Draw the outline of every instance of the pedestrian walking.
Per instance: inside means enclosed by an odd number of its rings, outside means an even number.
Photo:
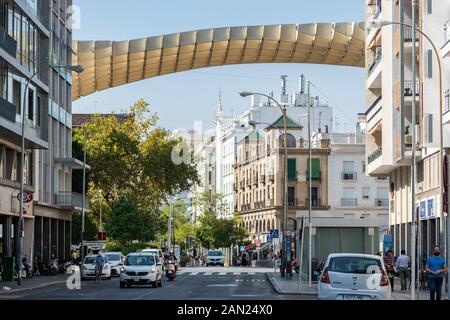
[[[397,269],[399,273],[401,286],[401,290],[406,290],[408,286],[409,269],[411,261],[408,255],[407,256],[405,250],[401,250],[401,255],[397,258],[396,265]]]
[[[426,265],[426,270],[429,274],[429,282],[430,296],[430,300],[441,300],[441,292],[444,279],[448,269],[447,270],[445,259],[441,255],[440,251],[440,247],[436,245],[433,249],[433,255],[428,258]]]
[[[394,278],[396,274],[395,259],[392,250],[388,250],[385,257],[384,256],[384,261],[385,267],[387,272],[391,287],[391,291],[395,290],[394,289]]]

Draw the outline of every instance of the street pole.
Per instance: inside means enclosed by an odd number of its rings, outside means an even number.
[[[311,197],[312,193],[312,149],[311,126],[311,105],[310,101],[311,97],[310,92],[310,81],[308,81],[307,86],[307,96],[308,118],[308,129],[309,151],[309,166],[308,189],[309,198],[308,209],[308,236],[309,238],[308,243],[309,247],[308,252],[308,271],[309,287],[313,286],[312,285],[312,230],[311,211],[312,201]]]
[[[287,136],[286,113],[286,107],[284,107],[282,111],[283,113],[283,120],[284,140],[283,144],[284,148],[284,162],[283,166],[284,170],[284,203],[283,226],[283,248],[284,264],[282,263],[284,269],[283,273],[287,278],[287,266],[288,262],[287,257],[291,254],[287,252],[287,238],[286,236],[288,220],[288,178],[287,173],[288,175],[287,168],[288,163],[287,142]]]
[[[171,234],[172,232],[171,228],[172,212],[173,209],[172,200],[170,200],[169,216],[168,227],[168,250],[170,254],[171,242]]]
[[[411,238],[410,242],[411,252],[411,300],[416,300],[416,242],[416,215],[415,194],[416,160],[416,106],[415,100],[416,98],[416,31],[416,1],[414,0],[412,2],[412,74],[412,137],[412,154],[411,177],[411,217],[412,221],[411,226]]]
[[[18,266],[18,271],[17,284],[21,285],[22,262],[21,264],[23,244],[23,239],[22,235],[24,228],[24,216],[23,218],[24,210],[24,178],[25,138],[25,129],[26,123],[25,108],[26,94],[28,90],[29,85],[32,80],[37,74],[36,71],[30,78],[26,80],[24,89],[23,100],[21,104],[21,117],[22,121],[21,132],[21,151],[20,166],[21,170],[20,175],[19,207],[19,221],[17,230],[18,230],[16,238],[16,266]],[[33,164],[28,164],[31,166]]]
[[[86,186],[85,188],[86,180],[86,130],[84,125],[83,128],[83,177],[82,182],[83,180],[82,189],[82,206],[81,227],[81,246],[80,251],[81,261],[84,261],[84,244],[85,222],[85,200]]]
[[[100,247],[103,248],[103,232],[102,215],[102,193],[100,189],[99,192],[99,202],[100,200],[99,206],[100,212],[99,227],[99,231],[102,238],[100,239],[102,239],[100,243]]]

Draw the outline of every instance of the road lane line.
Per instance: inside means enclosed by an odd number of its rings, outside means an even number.
[[[226,275],[228,273],[224,272],[220,272],[219,275]]]
[[[200,273],[198,272],[191,272],[190,275],[197,275]]]
[[[214,274],[211,272],[207,272],[203,274],[206,276],[208,276]]]

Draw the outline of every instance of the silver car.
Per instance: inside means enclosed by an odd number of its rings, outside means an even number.
[[[158,256],[150,253],[130,253],[125,260],[123,270],[120,275],[120,288],[129,287],[133,285],[151,285],[155,288],[158,287],[162,287],[162,264]]]
[[[111,275],[114,276],[119,276],[123,267],[123,263],[125,259],[125,258],[121,252],[106,252],[104,255],[106,256],[110,265],[111,269]]]
[[[318,284],[318,298],[325,300],[391,300],[391,288],[385,267],[381,256],[361,254],[330,254],[327,259],[320,273]]]

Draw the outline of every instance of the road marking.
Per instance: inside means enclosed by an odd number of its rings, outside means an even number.
[[[239,275],[241,273],[237,272],[234,272],[233,275]]]
[[[190,273],[190,275],[197,275],[200,273],[198,272],[194,272]]]
[[[236,287],[239,285],[235,284],[215,284],[211,285],[207,285],[207,287]]]
[[[255,275],[255,272],[249,272],[248,275]]]
[[[211,275],[213,274],[211,272],[207,272],[203,274],[206,275],[204,276]]]
[[[219,275],[226,275],[228,273],[224,272],[220,272]]]

